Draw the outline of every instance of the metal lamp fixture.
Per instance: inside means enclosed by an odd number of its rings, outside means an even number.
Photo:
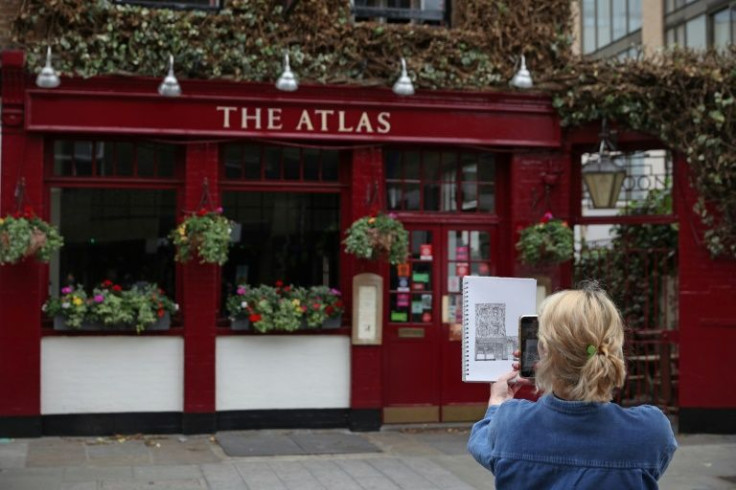
[[[582,175],[595,209],[615,208],[626,174],[625,169],[615,164],[612,157],[608,140],[610,135],[604,118],[602,125],[601,139],[598,153],[594,154],[582,170]]]
[[[173,55],[169,54],[169,59],[168,72],[164,79],[158,88],[158,93],[163,96],[170,97],[177,97],[181,95],[181,88],[177,79],[174,74],[173,66],[174,62]]]
[[[396,95],[405,96],[414,95],[415,92],[413,84],[411,80],[408,75],[405,59],[401,57],[401,74],[393,86],[393,91]]]
[[[294,74],[290,69],[289,56],[287,52],[284,55],[283,67],[283,71],[277,81],[275,85],[278,90],[290,92],[296,91],[298,88],[298,82]]]
[[[60,80],[57,74],[51,65],[51,49],[49,45],[47,50],[45,66],[41,70],[36,79],[36,85],[41,88],[57,88],[60,84]]]
[[[515,74],[510,81],[510,85],[514,87],[524,89],[531,88],[533,85],[533,81],[530,73],[526,66],[525,57],[522,53],[521,57],[521,61],[519,70]]]

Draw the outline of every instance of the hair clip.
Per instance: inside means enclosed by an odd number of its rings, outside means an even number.
[[[589,358],[590,358],[597,354],[598,350],[597,349],[594,345],[590,344],[588,344],[586,350],[588,357]]]

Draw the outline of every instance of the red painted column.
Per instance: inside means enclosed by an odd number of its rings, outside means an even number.
[[[679,156],[675,160],[676,179],[674,192],[679,220],[679,329],[679,431],[684,432],[736,433],[736,392],[730,382],[736,372],[733,362],[733,349],[736,344],[736,310],[733,303],[736,298],[736,261],[726,258],[712,259],[704,244],[703,235],[705,228],[692,210],[697,198],[697,193],[689,184],[689,168],[683,157]]]
[[[381,426],[382,398],[382,345],[353,345],[351,349],[351,411],[349,423],[351,430],[376,430]],[[353,152],[350,212],[352,218],[350,222],[382,208],[384,179],[382,154],[380,148],[357,149]],[[350,284],[354,275],[367,272],[386,276],[381,269],[386,266],[381,263],[358,260],[349,255],[350,259],[347,269]],[[382,313],[385,325],[387,314]]]
[[[0,265],[0,437],[25,437],[41,435],[40,402],[40,375],[41,307],[43,295],[42,265],[32,260],[25,260],[17,265]],[[23,66],[24,59],[23,52],[6,52],[2,53],[2,169],[0,218],[17,211],[15,190],[20,178],[25,179],[25,204],[33,206],[34,212],[42,217],[47,218],[43,205],[43,143],[41,138],[27,136],[23,128],[24,108],[23,104],[26,78]]]
[[[216,431],[216,354],[215,350],[216,330],[217,295],[219,285],[218,265],[200,264],[196,258],[180,267],[183,278],[182,310],[184,325],[184,400],[183,433],[210,433]],[[185,182],[184,211],[191,212],[197,210],[202,199],[204,180],[208,181],[210,195],[214,204],[219,203],[219,193],[217,188],[218,174],[218,146],[214,144],[192,144],[187,146]]]

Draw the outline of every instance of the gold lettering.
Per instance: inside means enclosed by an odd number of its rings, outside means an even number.
[[[282,129],[281,116],[282,109],[278,108],[268,108],[268,125],[267,130],[278,130]]]
[[[389,120],[391,115],[389,112],[380,112],[377,117],[378,121],[378,125],[377,132],[383,134],[389,133],[391,129],[391,125]]]
[[[345,127],[345,111],[338,111],[339,123],[338,132],[353,132],[355,128],[351,127]]]
[[[328,131],[327,118],[328,115],[330,115],[334,114],[334,110],[314,110],[315,114],[319,115],[321,119],[321,131],[324,132]]]
[[[255,123],[255,129],[261,130],[261,108],[255,108],[255,114],[251,115],[248,115],[248,108],[244,107],[245,108],[241,108],[241,129],[248,129],[248,121],[252,119]]]
[[[369,118],[366,112],[363,112],[360,117],[358,124],[356,128],[356,132],[359,133],[364,131],[368,133],[373,133],[374,131]]]
[[[306,126],[308,131],[315,131],[309,115],[307,109],[303,110],[298,123],[296,127],[296,131],[301,131],[303,125]]]
[[[223,111],[223,128],[229,128],[230,126],[230,112],[236,110],[237,108],[238,107],[228,106],[217,106],[216,109],[218,111]]]

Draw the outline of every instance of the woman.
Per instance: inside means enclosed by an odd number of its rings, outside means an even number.
[[[536,388],[545,394],[536,402],[512,399],[518,390],[531,381],[518,377],[518,363],[514,363],[514,369],[491,384],[491,394],[485,418],[473,426],[467,448],[477,461],[492,472],[498,489],[656,489],[658,480],[667,468],[677,446],[669,421],[658,408],[647,405],[625,409],[611,402],[614,388],[622,386],[626,377],[622,349],[624,337],[622,321],[616,307],[603,291],[592,285],[580,290],[561,291],[547,298],[541,305],[539,323],[539,361],[536,367]]]

